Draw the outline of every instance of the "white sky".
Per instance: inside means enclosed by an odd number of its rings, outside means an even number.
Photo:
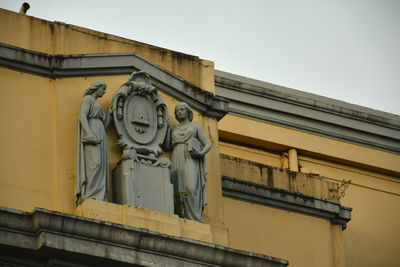
[[[273,0],[203,0],[199,1],[181,0],[116,0],[112,1],[76,0],[27,0],[31,7],[26,14],[52,21],[60,21],[197,56],[201,58],[214,61],[216,69],[348,102],[400,115],[400,0]],[[14,0],[0,0],[0,7],[17,12],[24,1]]]

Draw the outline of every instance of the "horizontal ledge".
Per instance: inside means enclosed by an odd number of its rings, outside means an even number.
[[[228,113],[235,115],[259,121],[273,124],[318,135],[345,141],[390,152],[400,153],[400,116],[367,108],[320,96],[284,87],[271,84],[215,70],[215,80],[216,94],[228,98],[231,102]]]
[[[298,130],[341,141],[344,141],[389,152],[400,153],[400,139],[397,139],[396,132],[392,129],[393,135],[390,137],[378,134],[377,132],[365,132],[365,131],[331,123],[328,121],[315,120],[317,116],[312,118],[308,118],[297,115],[289,114],[278,111],[265,108],[261,113],[258,111],[254,112],[254,110],[237,108],[237,104],[231,100],[230,107],[235,107],[230,109],[229,114],[262,122],[269,123],[291,129]],[[383,132],[387,133],[387,131],[378,126],[373,126]]]
[[[119,75],[126,75],[138,70],[143,71],[149,74],[153,85],[161,91],[179,100],[185,102],[205,116],[211,117],[220,120],[228,111],[229,101],[225,98],[217,96],[190,83],[174,74],[143,58],[134,53],[96,54],[68,55],[51,55],[4,44],[0,44],[0,66],[16,70],[43,76],[54,79],[55,78]]]
[[[339,202],[332,201],[321,198],[309,196],[302,194],[293,192],[286,190],[232,178],[226,176],[222,176],[222,188],[224,196],[247,201],[300,213],[317,217],[330,220],[331,223],[341,225],[343,230],[346,229],[347,222],[351,220],[351,214],[352,208],[341,206]]]
[[[0,246],[12,246],[16,249],[37,251],[38,257],[43,249],[66,252],[77,257],[94,257],[98,259],[111,260],[119,263],[158,266],[260,266],[283,267],[289,265],[287,260],[249,252],[237,250],[185,238],[173,237],[143,229],[92,219],[55,212],[40,208],[34,209],[31,213],[0,207],[0,237]]]

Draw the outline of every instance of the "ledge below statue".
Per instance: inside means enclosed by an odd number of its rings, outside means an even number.
[[[229,246],[228,234],[227,229],[190,220],[180,218],[176,215],[166,213],[125,204],[121,205],[92,199],[87,199],[75,209],[74,215],[115,223],[131,226],[138,228],[142,228],[172,236],[181,237],[215,244],[225,246]]]
[[[175,266],[258,266],[284,267],[288,265],[287,260],[230,248],[180,237],[175,237],[140,228],[71,215],[39,208],[35,208],[32,212],[26,212],[0,207],[0,254],[1,262],[8,266],[94,266],[158,266],[162,267]],[[87,209],[91,207],[112,209],[119,206],[105,202],[87,200],[77,209],[81,212],[85,211],[96,217],[104,215],[98,210]],[[192,226],[200,224],[194,221]]]

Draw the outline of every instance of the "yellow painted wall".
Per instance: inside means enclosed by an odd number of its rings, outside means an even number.
[[[224,198],[224,208],[227,228],[229,229],[230,245],[234,248],[244,250],[248,250],[262,254],[271,255],[289,260],[289,266],[303,267],[310,266],[319,266],[330,267],[343,266],[343,260],[335,254],[334,247],[339,246],[341,242],[333,238],[332,232],[337,231],[338,226],[332,226],[328,220],[313,217],[305,215],[264,206],[229,198]]]
[[[344,179],[352,181],[341,201],[342,205],[353,208],[351,220],[343,232],[345,261],[347,267],[382,266],[400,266],[400,255],[398,251],[400,244],[400,229],[398,225],[400,221],[400,155],[365,147],[272,125],[234,116],[228,115],[219,122],[220,137],[225,139],[221,146],[221,153],[272,166],[279,167],[283,164],[280,158],[291,148],[297,148],[299,155],[299,164],[303,172],[318,174],[324,179],[339,183]],[[230,233],[231,244],[235,245],[235,231],[241,231],[238,227],[232,228],[231,217],[228,204],[224,198],[225,219]],[[324,265],[304,265],[308,266],[326,266]],[[229,140],[236,144],[228,144]],[[340,251],[341,247],[335,246]],[[261,224],[258,229],[262,229]],[[336,235],[333,230],[332,235]]]
[[[290,172],[288,169],[274,167],[252,161],[246,160],[241,157],[228,156],[222,153],[220,155],[220,165],[221,175],[262,185],[270,186],[310,196],[318,197],[334,201],[339,201],[339,195],[337,191],[339,184],[330,179],[307,173]],[[221,151],[225,151],[229,144],[221,142]],[[235,145],[235,149],[240,146]],[[238,151],[243,151],[243,149],[238,149]]]
[[[195,120],[203,127],[213,146],[207,157],[209,171],[207,187],[209,203],[204,215],[205,224],[209,222],[214,242],[236,248],[289,259],[291,266],[344,266],[344,254],[347,266],[400,266],[400,260],[398,251],[400,236],[398,224],[400,220],[400,156],[390,153],[229,115],[218,123],[195,112]],[[41,207],[77,215],[75,208],[75,133],[80,103],[84,90],[93,80],[100,79],[108,84],[107,94],[99,101],[104,110],[108,110],[114,92],[128,79],[128,75],[58,79],[51,79],[1,68],[0,72],[2,104],[0,108],[0,120],[2,124],[0,151],[0,205],[27,211],[35,207]],[[341,203],[353,208],[353,218],[343,234],[339,226],[333,226],[326,220],[222,197],[221,187],[219,150],[224,154],[272,166],[287,168],[287,159],[284,154],[290,147],[299,150],[299,162],[303,172],[319,174],[329,181],[337,182],[343,179],[351,179],[352,183]],[[203,89],[214,92],[214,66],[212,62],[168,50],[67,24],[50,22],[0,9],[0,42],[49,54],[70,54],[134,52]],[[107,132],[109,144],[109,162],[111,171],[120,158],[121,151],[116,145],[117,135],[112,126]],[[178,101],[164,94],[172,124],[176,124],[172,109]],[[119,208],[93,204],[113,219],[112,210]],[[218,135],[228,142],[219,144]],[[185,229],[201,229],[194,225]],[[241,145],[228,144],[230,140]]]
[[[399,226],[400,218],[400,181],[397,177],[393,177],[352,167],[315,159],[308,157],[300,157],[300,164],[310,169],[314,169],[333,180],[346,179],[351,179],[352,182],[342,200],[342,204],[353,208],[352,214],[352,218],[343,234],[345,242],[345,251],[347,266],[355,267],[362,266],[372,267],[373,266],[389,266],[394,267],[400,265],[400,255],[397,250],[400,246],[400,230]]]
[[[99,77],[58,79],[53,80],[8,69],[0,68],[0,78],[6,81],[4,87],[0,90],[2,98],[7,100],[1,107],[1,120],[6,131],[2,131],[2,149],[0,153],[1,170],[0,181],[1,186],[0,201],[0,206],[29,211],[36,207],[41,207],[66,213],[87,216],[76,211],[75,200],[76,142],[76,129],[80,105],[84,91],[94,80],[101,79],[108,85],[106,94],[98,101],[104,110],[108,110],[115,91],[128,79],[129,75]],[[219,165],[217,123],[215,119],[203,117],[200,113],[194,111],[195,116],[194,121],[201,125],[213,146],[206,157],[210,171],[208,178],[208,205],[204,214],[204,221],[210,225],[210,237],[201,237],[198,233],[201,226],[188,222],[177,224],[181,226],[179,233],[188,238],[198,238],[203,241],[212,241],[222,245],[228,245],[227,231],[223,224],[222,198]],[[116,144],[118,136],[112,124],[107,131],[108,138],[110,177],[112,171],[121,158],[121,150]],[[177,124],[174,114],[174,107],[179,101],[160,92],[169,109],[169,115],[172,127]],[[103,217],[113,221],[112,210],[109,206],[96,205],[104,210],[96,209],[97,214],[103,212]],[[163,222],[159,222],[159,228],[164,229]]]
[[[28,16],[21,15],[11,11],[0,9],[0,42],[3,43],[15,46],[40,52],[49,54],[53,54],[53,45],[52,38],[54,26],[52,22],[47,21]]]
[[[1,190],[0,197],[0,205],[23,210],[31,210],[37,206],[54,210],[55,162],[55,94],[54,81],[44,78],[24,73],[17,72],[1,68],[0,75],[1,84],[0,95],[2,102],[0,109],[1,134],[0,143],[0,186]]]
[[[29,16],[22,15],[8,10],[0,9],[0,42],[18,47],[49,54],[77,54],[100,53],[135,53],[142,57],[183,78],[189,82],[206,90],[214,92],[214,66],[213,62],[200,59],[196,56],[189,55],[174,51],[131,40],[60,22],[51,22]]]
[[[37,206],[68,213],[75,213],[76,128],[80,104],[84,90],[96,79],[103,80],[108,86],[106,95],[99,102],[105,111],[107,111],[115,91],[128,79],[129,75],[56,79],[50,79],[1,68],[2,87],[1,94],[7,101],[1,108],[3,128],[10,130],[2,131],[2,141],[4,149],[0,151],[1,166],[0,179],[2,190],[0,197],[0,205],[29,211]],[[128,52],[137,54],[197,86],[214,93],[214,63],[197,57],[106,34],[59,22],[51,22],[1,9],[0,10],[0,42],[30,50],[51,54],[122,53]],[[195,111],[195,121],[202,126],[214,146],[206,156],[209,168],[213,170],[208,176],[208,205],[204,214],[204,220],[211,225],[211,229],[216,243],[228,245],[227,232],[223,224],[221,184],[219,172],[218,139],[217,123],[215,119],[207,118]],[[116,144],[118,137],[113,125],[107,130],[109,149],[109,161],[110,173],[121,157],[121,150]],[[163,93],[159,90],[168,106],[171,124],[175,126],[174,108],[178,101]]]
[[[385,171],[400,177],[400,155],[349,143],[286,128],[279,126],[263,123],[232,115],[227,115],[220,121],[218,126],[222,137],[230,139],[236,139],[240,140],[242,136],[246,138],[255,145],[268,149],[286,151],[290,148],[295,148],[299,150],[303,153],[308,153],[319,157],[337,161],[343,163],[351,164],[378,171]]]

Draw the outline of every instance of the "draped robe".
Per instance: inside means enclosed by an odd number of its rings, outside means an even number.
[[[82,100],[82,105],[89,104],[89,110],[86,115],[89,126],[96,139],[100,140],[100,144],[93,144],[83,143],[86,136],[80,121],[78,122],[77,129],[77,181],[76,186],[77,204],[82,203],[84,199],[95,199],[104,201],[108,201],[109,176],[108,165],[108,151],[107,138],[104,125],[105,115],[104,111],[94,97],[87,95],[83,97],[87,101]]]
[[[192,122],[186,125],[180,124],[171,129],[171,138],[173,149],[171,157],[171,177],[174,187],[175,194],[177,193],[183,193],[187,196],[181,197],[182,201],[183,215],[184,218],[202,222],[202,215],[204,208],[207,203],[206,190],[206,180],[207,170],[205,158],[192,158],[188,150],[188,144],[192,138],[197,138],[198,131],[202,131],[201,127],[197,124]]]

